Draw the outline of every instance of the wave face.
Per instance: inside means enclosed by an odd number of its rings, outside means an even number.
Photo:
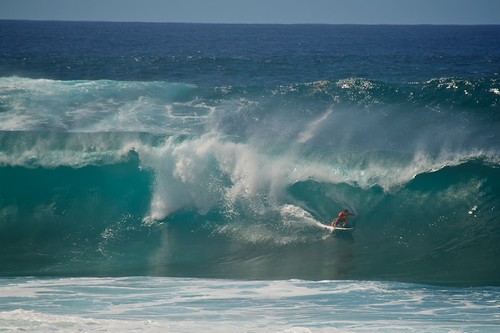
[[[426,54],[415,54],[414,46],[401,44],[409,30],[402,27],[376,28],[376,35],[390,32],[395,34],[398,55],[387,54],[387,45],[361,51],[360,46],[369,32],[361,27],[261,26],[236,26],[214,47],[215,33],[229,26],[8,22],[1,22],[2,31],[13,29],[26,40],[25,55],[12,41],[0,60],[0,242],[0,275],[122,276],[139,275],[240,278],[371,279],[450,284],[500,285],[500,228],[499,79],[491,69],[500,60],[498,49],[465,47],[460,55],[453,56],[432,37]],[[78,30],[86,41],[96,30],[117,38],[118,48],[108,48],[96,42],[83,54],[82,43],[64,50],[49,32],[65,24]],[[497,27],[434,27],[441,37],[459,32],[478,39],[478,44],[490,45],[500,35]],[[350,220],[356,230],[350,235],[331,237],[317,223],[328,223],[344,207],[359,214]],[[322,37],[308,41],[312,44],[296,54],[289,31],[306,36],[320,36],[315,29],[324,29],[336,43],[324,45]],[[150,49],[127,43],[128,37],[117,37],[132,30],[148,39],[153,31],[160,31]],[[254,51],[233,42],[235,34],[261,37],[267,33],[271,41],[258,39]],[[405,66],[390,61],[407,57],[426,70],[386,73]],[[173,77],[150,66],[155,56],[162,67],[177,60],[178,72]],[[28,32],[42,35],[56,51],[37,46]],[[421,27],[412,32],[414,40],[427,40],[429,30]],[[363,75],[344,75],[357,63]],[[206,41],[197,50],[186,36]],[[356,49],[347,45],[346,36],[355,36]],[[369,66],[359,59],[374,57]],[[459,67],[472,57],[478,60]],[[83,64],[79,69],[63,68]],[[319,76],[317,70],[330,69]]]

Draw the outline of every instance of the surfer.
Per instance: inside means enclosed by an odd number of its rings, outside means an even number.
[[[332,221],[331,225],[334,229],[337,225],[338,224],[343,222],[342,227],[346,227],[349,221],[349,216],[356,216],[355,214],[351,212],[347,209],[345,209],[340,212],[339,213],[336,219]]]

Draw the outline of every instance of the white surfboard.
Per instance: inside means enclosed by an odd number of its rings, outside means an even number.
[[[348,228],[340,227],[335,227],[335,228],[330,225],[326,225],[319,222],[317,222],[316,225],[321,228],[327,230],[331,232],[336,231],[352,231],[353,229],[354,228],[346,227]]]
[[[331,227],[333,231],[351,231],[354,229],[351,227],[334,227],[336,228]]]

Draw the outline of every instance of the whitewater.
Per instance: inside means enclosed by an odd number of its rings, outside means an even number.
[[[500,326],[500,212],[500,79],[500,29],[496,26],[396,26],[224,25],[0,21],[0,300],[0,330],[56,331],[291,332],[495,332]],[[332,236],[318,226],[328,223],[345,207],[358,215],[351,219],[352,233]]]

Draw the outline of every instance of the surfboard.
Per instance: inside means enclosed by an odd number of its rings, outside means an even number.
[[[317,225],[322,228],[331,232],[338,231],[351,231],[354,229],[350,227],[343,228],[345,227],[337,227],[333,228],[332,226],[323,224],[319,222],[318,221]]]
[[[350,227],[339,227],[333,228],[332,226],[333,231],[351,231],[354,229]]]

